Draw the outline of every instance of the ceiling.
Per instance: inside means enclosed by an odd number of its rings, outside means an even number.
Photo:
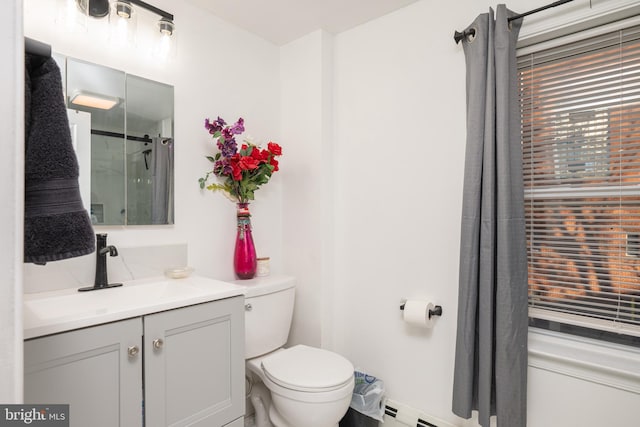
[[[259,0],[187,0],[190,2],[209,11],[226,21],[236,25],[265,39],[277,45],[283,45],[318,29],[323,29],[333,34],[339,33],[406,6],[419,0]]]

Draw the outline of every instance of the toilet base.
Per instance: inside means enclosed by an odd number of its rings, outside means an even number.
[[[279,349],[269,354],[246,360],[247,371],[251,373],[253,387],[250,392],[252,403],[256,412],[256,427],[339,427],[339,421],[348,410],[354,386],[354,378],[352,374],[348,376],[343,384],[327,389],[304,388],[300,390],[285,387],[274,381],[266,374],[263,365],[264,361],[276,356],[281,352],[299,351],[309,359],[309,351],[296,346],[291,349]],[[320,350],[318,348],[316,353],[311,353],[310,360],[314,360]],[[261,395],[254,405],[254,392]],[[335,354],[329,353],[329,359],[335,358]],[[322,357],[327,356],[323,352]]]
[[[317,403],[295,400],[281,395],[273,390],[271,390],[272,405],[270,409],[270,418],[275,427],[337,427],[340,420],[347,411],[351,400],[351,393],[346,397],[333,401]],[[352,390],[353,386],[349,389]]]
[[[271,402],[270,392],[262,382],[257,381],[252,384],[250,399],[255,411],[254,420],[254,427],[274,427],[270,420],[269,413]]]
[[[287,423],[271,404],[268,389],[263,384],[259,383],[253,385],[251,400],[253,407],[254,405],[255,414],[249,422],[245,421],[245,427],[294,427]],[[339,427],[339,423],[334,425],[326,427]],[[265,405],[264,401],[269,401],[268,405]]]
[[[302,427],[298,425],[291,424],[277,409],[278,405],[274,405],[274,399],[279,401],[279,403],[292,418],[295,422],[300,421],[305,425],[311,427],[339,427],[339,423],[333,423],[329,420],[329,424],[318,422],[321,419],[326,418],[326,407],[324,403],[319,406],[316,404],[300,402],[295,402],[283,398],[277,394],[273,394],[264,383],[257,378],[254,378],[249,397],[255,412],[253,421],[255,427]],[[345,399],[338,404],[337,412],[344,414],[347,410],[351,399]],[[307,406],[303,411],[304,420],[295,420],[296,416],[300,417],[300,413],[299,405]],[[299,408],[291,413],[291,406],[292,403]],[[328,402],[329,405],[335,405],[338,402]],[[337,410],[334,406],[333,411]],[[330,419],[334,417],[329,416]]]
[[[296,427],[286,422],[282,417],[277,411],[273,405],[270,409],[269,413],[269,417],[274,427]],[[330,426],[325,426],[328,427],[339,427],[339,424],[337,424]],[[256,427],[258,427],[257,424]]]

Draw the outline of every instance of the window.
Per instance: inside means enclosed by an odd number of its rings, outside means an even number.
[[[572,330],[587,328],[592,336],[602,338],[603,332],[622,337],[625,343],[640,345],[640,216],[640,27],[634,27],[519,56],[518,61],[522,123],[523,165],[529,277],[529,308],[533,324],[569,325]]]

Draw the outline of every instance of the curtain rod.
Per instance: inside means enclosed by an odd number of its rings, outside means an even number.
[[[508,18],[508,22],[519,19],[532,14],[545,10],[568,3],[574,0],[560,0],[538,8],[524,13],[513,16]],[[475,36],[475,29],[471,28],[463,32],[455,31],[454,36],[454,40],[457,45],[463,38],[470,36]]]
[[[131,135],[127,135],[120,133],[110,131],[106,131],[95,129],[91,129],[91,134],[96,135],[112,137],[119,138],[126,138],[127,140],[150,143],[154,141],[147,135],[143,137],[139,137]]]

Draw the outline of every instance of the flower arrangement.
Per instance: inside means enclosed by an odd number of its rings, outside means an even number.
[[[243,118],[239,118],[233,125],[227,125],[224,119],[219,117],[212,122],[207,118],[205,122],[205,127],[212,136],[219,151],[213,156],[206,156],[207,159],[213,163],[213,169],[203,177],[199,179],[200,188],[215,191],[220,191],[231,200],[242,204],[254,199],[254,192],[262,185],[267,183],[273,173],[279,170],[279,164],[276,158],[282,154],[282,149],[277,143],[269,142],[266,149],[262,149],[248,140],[244,140],[239,150],[236,138],[245,131]],[[211,174],[220,178],[219,183],[207,183]]]

